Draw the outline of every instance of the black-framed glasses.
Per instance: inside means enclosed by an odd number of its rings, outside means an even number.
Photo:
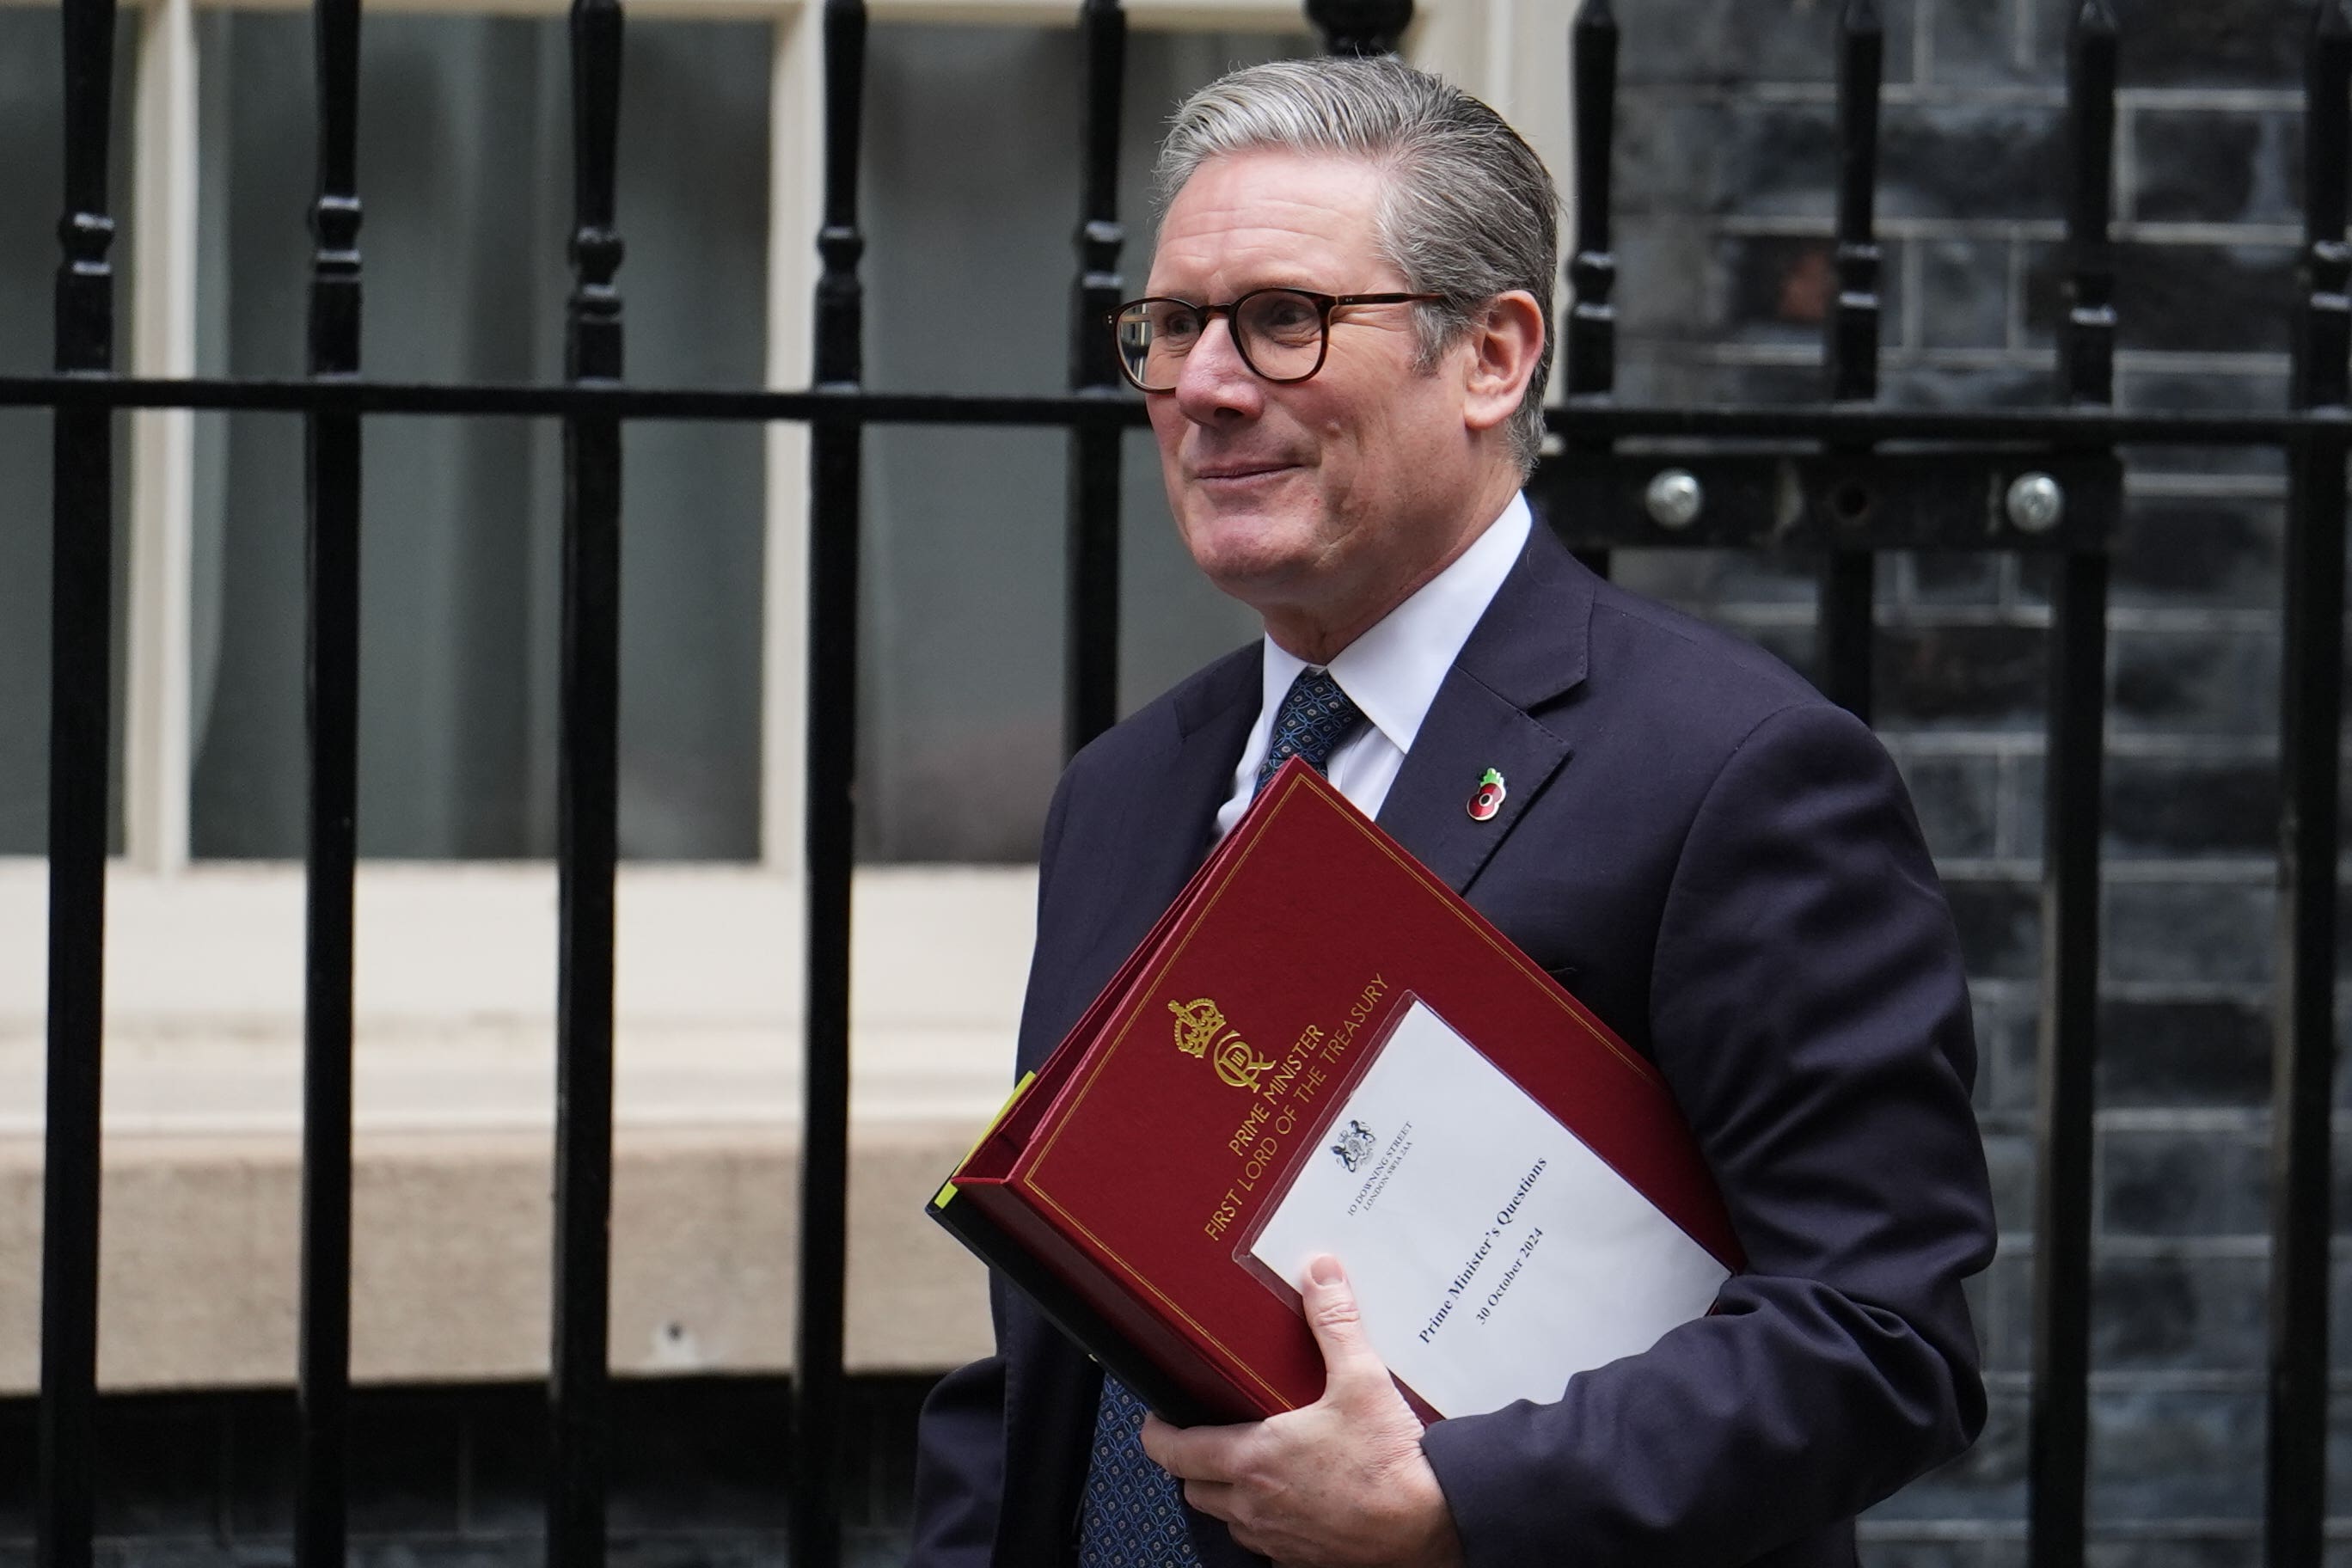
[[[1284,286],[1254,289],[1223,304],[1198,304],[1172,298],[1150,297],[1123,304],[1112,318],[1119,365],[1127,379],[1141,392],[1161,393],[1174,390],[1186,357],[1198,343],[1213,316],[1226,315],[1235,347],[1245,366],[1262,379],[1276,383],[1296,383],[1313,377],[1326,360],[1332,311],[1346,306],[1427,302],[1444,299],[1443,294],[1392,292],[1334,296]]]

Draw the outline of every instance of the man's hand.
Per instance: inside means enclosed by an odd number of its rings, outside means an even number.
[[[1317,1403],[1252,1425],[1181,1429],[1149,1415],[1141,1435],[1146,1454],[1184,1481],[1185,1499],[1194,1507],[1227,1522],[1237,1543],[1287,1568],[1458,1568],[1463,1551],[1440,1486],[1421,1448],[1422,1426],[1366,1338],[1353,1291],[1336,1258],[1314,1259],[1303,1292],[1305,1311],[1327,1364],[1327,1389]]]

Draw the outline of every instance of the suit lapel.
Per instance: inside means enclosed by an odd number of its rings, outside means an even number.
[[[1031,1045],[1042,1053],[1069,1026],[1151,928],[1202,861],[1213,832],[1216,810],[1229,794],[1234,767],[1259,706],[1263,648],[1254,644],[1212,667],[1177,693],[1157,746],[1142,751],[1099,785],[1116,792],[1102,826],[1089,831],[1085,852],[1087,869],[1076,874],[1094,887],[1082,920],[1049,960],[1065,980],[1055,992],[1063,1015],[1045,1015],[1051,1029]]]
[[[1449,670],[1381,808],[1379,824],[1459,892],[1464,893],[1570,753],[1570,739],[1549,709],[1587,676],[1593,579],[1538,521],[1525,550]],[[1505,778],[1505,800],[1494,817],[1482,823],[1470,815],[1469,805],[1485,771],[1491,768]]]
[[[1157,918],[1201,863],[1211,841],[1216,812],[1230,795],[1234,771],[1262,699],[1263,645],[1256,643],[1235,652],[1182,695],[1174,707],[1178,733],[1173,752],[1135,792],[1132,821],[1138,824],[1139,866],[1129,896]]]

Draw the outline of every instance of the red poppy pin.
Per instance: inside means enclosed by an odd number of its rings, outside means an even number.
[[[1507,795],[1504,776],[1497,771],[1490,768],[1485,771],[1479,784],[1467,805],[1467,812],[1472,819],[1482,823],[1491,820],[1498,812]]]

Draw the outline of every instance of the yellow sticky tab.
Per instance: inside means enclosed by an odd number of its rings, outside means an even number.
[[[960,1169],[1002,1122],[1036,1076],[1034,1070],[1024,1074],[1001,1106],[999,1111],[992,1118],[958,1163]],[[944,1207],[956,1194],[951,1176],[941,1187],[932,1201],[932,1207]]]

